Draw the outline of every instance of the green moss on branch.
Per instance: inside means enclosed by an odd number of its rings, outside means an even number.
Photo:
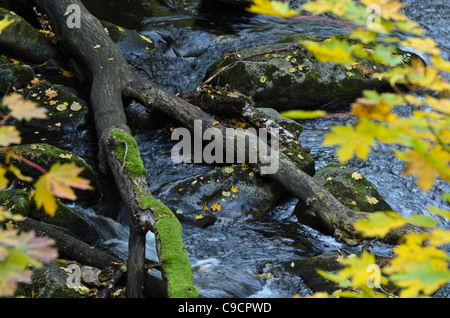
[[[160,240],[160,250],[161,252],[160,259],[162,266],[167,278],[169,298],[194,298],[198,297],[198,289],[192,284],[193,280],[193,275],[187,253],[182,242],[182,228],[180,223],[171,210],[153,196],[141,194],[139,197],[139,204],[142,209],[153,209],[156,220],[155,226],[156,234]]]
[[[112,130],[111,135],[119,139],[122,142],[115,148],[115,155],[119,162],[123,164],[125,159],[125,164],[124,166],[128,174],[131,178],[135,178],[141,176],[145,176],[147,172],[144,166],[141,158],[136,140],[129,134],[123,131],[119,130]]]

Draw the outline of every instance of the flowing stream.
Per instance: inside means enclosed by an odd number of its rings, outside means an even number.
[[[91,1],[85,0],[86,7],[97,17],[140,32],[151,37],[157,46],[156,53],[142,54],[131,50],[123,53],[135,70],[174,93],[191,91],[201,84],[208,66],[226,53],[276,42],[290,35],[299,33],[326,36],[346,31],[340,27],[312,21],[294,22],[272,17],[250,15],[243,10],[218,1],[172,0],[137,0]],[[333,239],[298,223],[292,212],[298,199],[293,198],[282,202],[261,218],[256,219],[249,216],[237,218],[220,218],[213,226],[203,228],[183,223],[183,240],[196,276],[194,282],[202,295],[208,297],[291,297],[295,294],[307,295],[311,292],[299,278],[282,271],[281,263],[334,250],[338,247],[350,250]],[[367,161],[351,160],[347,165],[359,171],[370,180],[393,209],[403,215],[425,213],[430,204],[449,209],[440,199],[441,193],[450,191],[450,185],[440,182],[430,191],[424,194],[415,186],[413,178],[405,178],[401,176],[403,165],[386,145],[378,145]],[[168,134],[157,129],[149,133],[140,133],[136,135],[148,174],[148,181],[152,192],[166,183],[190,177],[206,171],[209,167],[181,164],[175,165],[170,159],[170,152],[173,145]],[[443,57],[448,59],[450,51],[448,39],[449,23],[449,3],[445,0],[408,0],[407,14],[421,24],[439,44],[443,52]],[[353,121],[351,117],[332,118],[303,121],[304,130],[300,137],[302,144],[311,148],[311,155],[316,159],[316,169],[338,161],[332,149],[320,146],[324,136],[335,125]],[[123,219],[114,220],[98,215],[98,207],[81,207],[75,204],[71,206],[87,217],[103,237],[103,245],[124,258],[127,254],[128,229]],[[89,131],[78,145],[76,140],[61,140],[61,148],[71,148],[77,154],[88,154],[87,162],[95,164],[95,139]],[[156,259],[153,236],[150,232],[148,236],[147,258]],[[120,201],[112,200],[101,209],[122,209]],[[373,252],[380,254],[388,253],[388,247],[376,244]],[[449,291],[445,289],[439,293],[440,297],[447,297]],[[408,109],[399,107],[399,112],[407,114]],[[85,139],[92,140],[87,147]],[[297,4],[302,1],[290,1]]]

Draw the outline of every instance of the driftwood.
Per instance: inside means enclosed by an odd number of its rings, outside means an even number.
[[[130,227],[127,297],[140,297],[143,283],[145,256],[144,252],[145,234],[148,230],[155,231],[163,278],[166,282],[169,296],[182,295],[195,296],[195,290],[191,284],[193,278],[186,252],[182,250],[181,231],[178,224],[171,231],[163,231],[163,221],[174,222],[172,214],[158,201],[152,198],[145,181],[145,173],[140,165],[141,160],[138,153],[134,152],[135,158],[130,157],[131,150],[135,146],[125,117],[123,99],[135,100],[151,110],[157,110],[178,121],[180,125],[188,129],[195,134],[203,134],[208,128],[216,128],[223,133],[223,144],[228,145],[235,140],[226,140],[225,127],[208,114],[179,97],[132,73],[124,58],[96,18],[90,14],[79,0],[42,0],[37,2],[38,8],[47,15],[57,37],[58,45],[86,70],[92,82],[90,100],[91,109],[94,116],[99,144],[99,157],[101,166],[104,172],[110,171],[114,177],[128,212]],[[301,170],[285,155],[278,153],[279,165],[277,172],[267,175],[283,186],[293,195],[303,201],[323,224],[326,231],[337,239],[351,245],[359,244],[363,239],[351,226],[355,221],[366,217],[367,213],[354,211],[345,207],[322,186]],[[77,4],[81,9],[81,28],[69,28],[66,23],[68,5]],[[190,272],[184,286],[171,286],[172,275],[177,275],[184,271]],[[176,260],[164,257],[165,250],[174,248],[170,243],[177,240]],[[403,235],[403,231],[393,231],[389,237],[389,243],[395,243]],[[263,163],[251,163],[252,168],[257,172],[263,173]],[[140,167],[137,171],[128,166],[130,161]],[[195,121],[202,121],[201,131],[195,128]],[[233,147],[234,154],[243,150]],[[175,233],[173,237],[164,236],[169,233]]]

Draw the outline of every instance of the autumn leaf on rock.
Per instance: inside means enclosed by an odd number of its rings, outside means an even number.
[[[83,169],[72,162],[64,164],[55,163],[47,174],[41,176],[36,183],[35,186],[36,191],[34,197],[38,209],[43,207],[46,213],[53,216],[56,211],[57,207],[55,196],[61,198],[72,200],[76,200],[76,196],[75,193],[71,187],[83,190],[90,190],[93,188],[89,185],[89,181],[78,176]]]
[[[216,202],[211,206],[211,210],[214,211],[220,211],[221,209],[221,205],[217,202]]]
[[[58,96],[58,92],[57,91],[50,88],[45,91],[45,93],[46,95],[49,100],[54,98]]]

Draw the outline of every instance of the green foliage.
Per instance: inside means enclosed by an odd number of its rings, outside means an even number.
[[[337,126],[326,136],[323,145],[339,147],[336,153],[342,163],[355,156],[365,161],[376,141],[397,146],[400,150],[394,150],[397,157],[405,162],[403,176],[417,176],[416,183],[425,192],[432,188],[437,178],[450,182],[450,102],[449,98],[450,84],[443,75],[450,70],[450,63],[442,58],[440,50],[433,39],[423,36],[426,32],[399,11],[405,5],[397,1],[377,0],[317,0],[305,3],[301,8],[313,15],[330,13],[339,19],[334,21],[349,28],[349,42],[336,35],[324,43],[303,40],[299,41],[320,61],[343,64],[347,67],[358,67],[377,79],[389,81],[394,93],[382,93],[367,91],[351,105],[351,111],[358,118],[355,126]],[[398,246],[393,248],[394,257],[379,272],[379,282],[395,286],[400,297],[418,297],[431,295],[443,285],[450,282],[449,256],[441,247],[450,242],[450,231],[440,228],[436,219],[450,219],[450,212],[431,206],[427,212],[434,216],[420,215],[404,218],[392,212],[376,212],[366,219],[355,222],[355,229],[367,238],[384,237],[391,231],[408,223],[427,228],[428,231],[404,235]],[[347,266],[336,274],[322,273],[325,277],[336,282],[342,287],[353,291],[338,291],[331,295],[319,293],[314,297],[375,297],[396,296],[381,286],[369,287],[367,270],[370,265],[377,265],[373,256],[365,251],[361,256],[341,261]],[[299,13],[284,8],[281,13],[272,13],[277,8],[264,1],[255,1],[259,13],[288,17]],[[432,64],[427,65],[419,58],[413,58],[407,54],[399,54],[397,48],[400,44],[428,54]],[[385,71],[368,70],[355,62],[357,57],[372,60],[390,67]],[[401,118],[392,111],[395,105],[414,105],[411,116]],[[426,92],[419,98],[408,92],[417,92],[425,88]],[[405,40],[396,35],[398,30],[408,34]],[[378,8],[379,14],[375,14],[369,8]],[[450,194],[445,194],[444,199],[448,201]]]

